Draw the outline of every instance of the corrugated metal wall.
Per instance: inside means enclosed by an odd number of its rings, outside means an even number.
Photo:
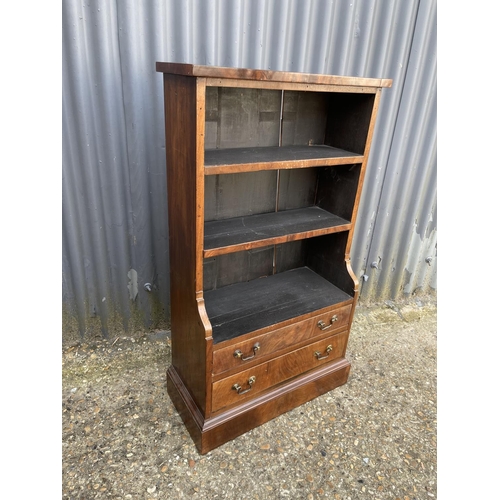
[[[428,291],[436,288],[436,1],[424,0],[341,0],[164,0],[138,1],[72,0],[63,3],[63,331],[65,340],[98,333],[107,336],[144,327],[168,328],[169,311],[168,244],[162,79],[155,71],[155,61],[164,61],[394,79],[393,87],[383,93],[352,253],[354,271],[363,278],[361,300],[397,299],[418,290]],[[144,289],[146,283],[151,283],[151,293]]]

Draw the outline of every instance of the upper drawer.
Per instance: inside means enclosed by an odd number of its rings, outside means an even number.
[[[251,366],[264,360],[282,350],[308,340],[320,334],[334,332],[345,327],[348,323],[352,306],[349,304],[322,314],[252,338],[215,351],[213,353],[213,375],[218,374],[239,367]]]
[[[348,337],[348,331],[344,331],[298,349],[247,369],[213,383],[212,388],[212,410],[216,411],[224,407],[251,397],[290,378],[297,376],[325,363],[344,356]]]

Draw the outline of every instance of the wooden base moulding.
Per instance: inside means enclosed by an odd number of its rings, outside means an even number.
[[[284,383],[269,390],[243,404],[223,411],[205,420],[172,365],[167,372],[167,387],[168,393],[192,438],[199,452],[203,454],[243,434],[248,431],[273,419],[346,383],[349,375],[351,363],[347,359],[342,358]]]

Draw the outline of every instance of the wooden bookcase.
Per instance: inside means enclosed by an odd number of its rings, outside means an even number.
[[[350,246],[382,87],[391,87],[392,80],[331,76],[157,62],[157,71],[163,73],[164,87],[171,296],[172,363],[166,374],[169,394],[199,450],[202,454],[289,410],[346,383],[351,363],[344,357],[358,293],[358,282],[350,266]]]

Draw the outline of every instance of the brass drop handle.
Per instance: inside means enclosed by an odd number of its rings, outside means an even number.
[[[235,358],[239,358],[242,361],[250,360],[250,359],[254,358],[257,352],[260,348],[260,344],[258,343],[259,342],[255,343],[252,349],[253,353],[252,355],[244,357],[242,351],[238,349],[234,351],[233,355],[234,355]]]
[[[249,388],[245,390],[240,390],[243,388],[238,384],[237,383],[232,386],[232,389],[236,390],[239,395],[242,395],[248,392],[252,389],[252,385],[255,383],[256,379],[256,377],[255,376],[251,376],[248,380],[248,382]]]
[[[338,316],[337,315],[333,315],[330,321],[330,323],[328,326],[324,321],[320,320],[317,324],[318,328],[322,329],[320,330],[325,330],[329,328],[338,320]]]
[[[325,351],[327,355],[321,356],[321,354],[319,351],[315,351],[314,354],[317,359],[317,360],[321,360],[327,358],[332,350],[333,349],[332,345],[328,345]]]

